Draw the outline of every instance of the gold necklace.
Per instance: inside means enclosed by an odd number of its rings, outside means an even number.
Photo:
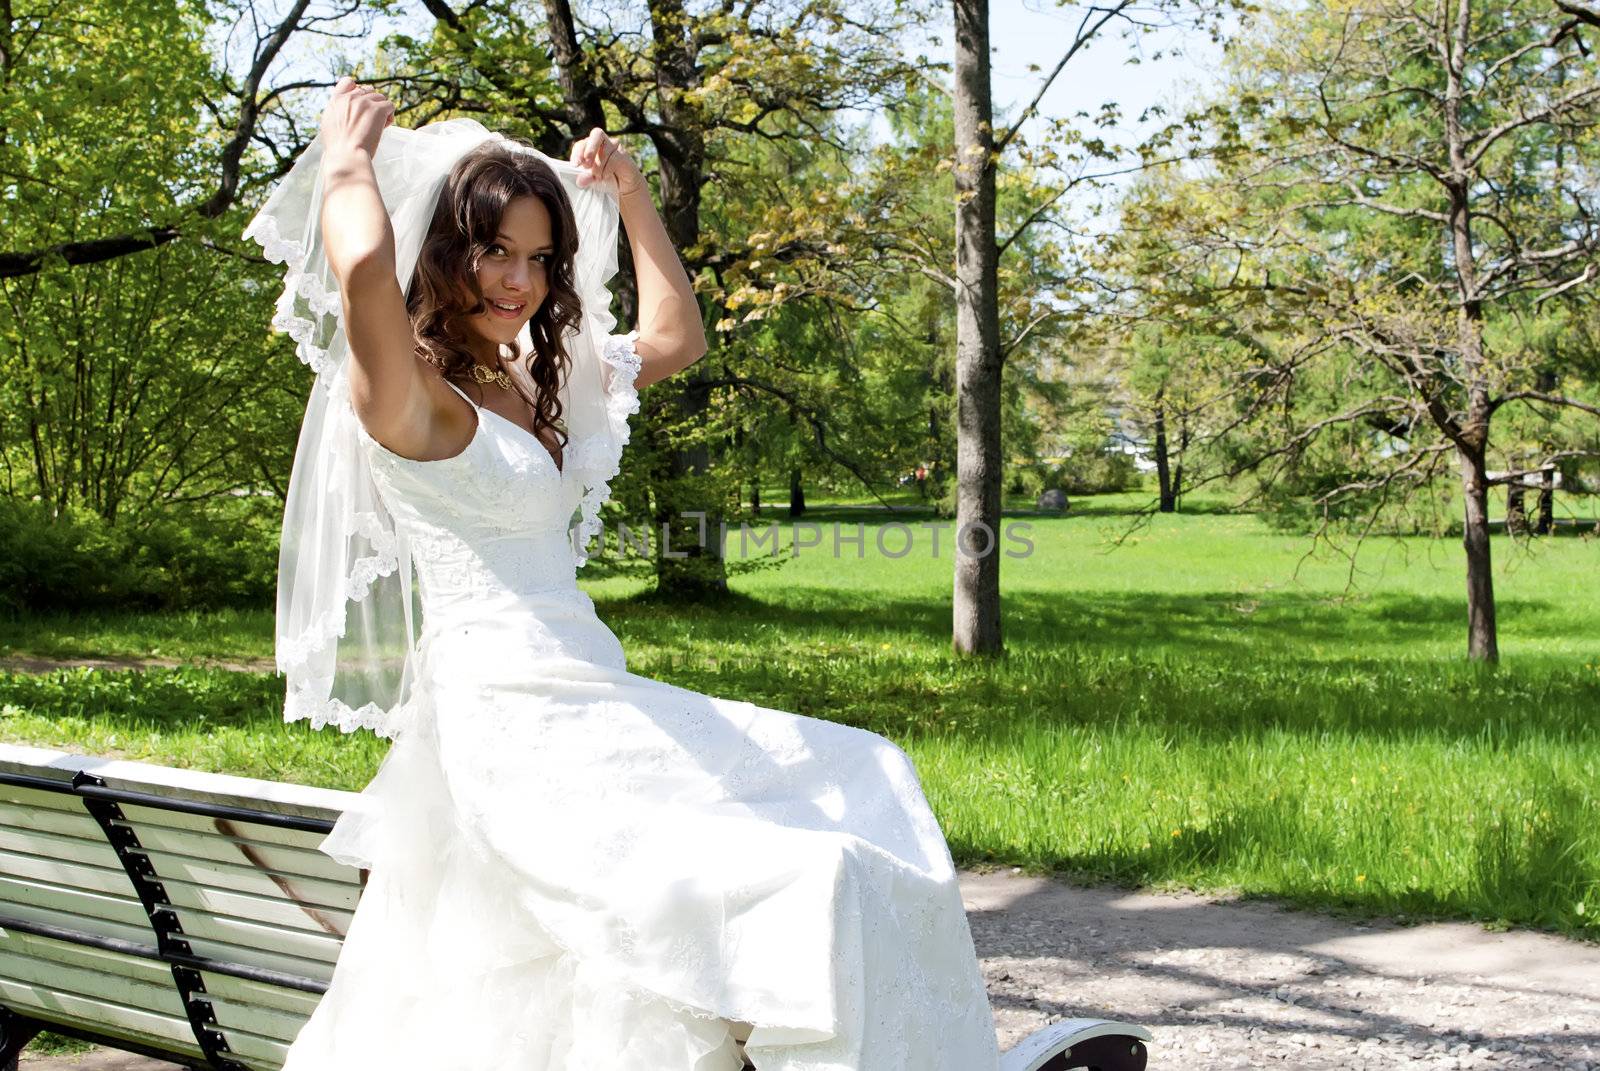
[[[491,370],[479,363],[474,362],[472,366],[472,375],[475,381],[483,384],[494,383],[507,390],[511,389],[511,381],[509,375],[502,369]]]

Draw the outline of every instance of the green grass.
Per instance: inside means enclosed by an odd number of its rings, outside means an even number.
[[[206,660],[272,659],[274,613],[270,610],[222,610],[159,614],[101,613],[83,614],[40,614],[17,618],[0,615],[0,656],[28,655],[64,659],[77,658]]]
[[[1244,516],[1199,512],[1158,518],[1114,549],[1130,498],[1079,500],[1068,518],[1007,517],[1032,524],[1033,553],[1002,563],[1006,656],[993,662],[949,656],[950,531],[933,559],[921,515],[909,521],[920,544],[899,560],[877,556],[869,526],[865,557],[834,558],[827,544],[735,580],[736,597],[717,607],[687,607],[641,597],[634,579],[584,580],[639,673],[706,692],[872,728],[910,752],[959,863],[1016,865],[1095,881],[1233,891],[1355,913],[1476,919],[1600,938],[1600,599],[1600,541],[1567,534],[1521,546],[1495,539],[1502,665],[1492,669],[1466,663],[1462,552],[1454,541],[1373,540],[1362,553],[1351,588],[1348,561]],[[276,677],[192,668],[142,673],[78,671],[0,677],[0,738],[349,789],[366,783],[388,744],[366,733],[315,732],[279,721],[282,685]],[[168,655],[238,658],[270,655],[270,614],[171,619],[111,618],[16,622],[0,638],[15,651],[129,655],[157,645]],[[883,513],[819,507],[809,517],[823,525],[883,522]]]

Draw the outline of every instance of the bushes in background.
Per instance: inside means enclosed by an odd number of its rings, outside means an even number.
[[[47,506],[35,501],[0,497],[0,610],[12,612],[103,609],[155,610],[268,607],[274,598],[281,503],[265,496],[182,510],[173,509],[109,524],[92,512],[75,510],[54,518]]]
[[[1035,496],[1046,489],[1058,488],[1073,496],[1124,492],[1138,487],[1142,480],[1134,456],[1119,449],[1105,448],[1077,452],[1072,457],[1057,459],[1042,459],[1015,469],[1011,491]]]

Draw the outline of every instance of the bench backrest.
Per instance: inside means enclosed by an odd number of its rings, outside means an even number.
[[[325,991],[366,876],[318,852],[317,846],[356,794],[0,743],[0,1005],[56,1031],[196,1066],[277,1070],[289,1045]]]

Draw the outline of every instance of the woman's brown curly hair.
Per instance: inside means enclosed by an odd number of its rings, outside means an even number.
[[[447,379],[468,378],[475,360],[468,346],[465,318],[487,310],[476,274],[480,260],[496,242],[501,218],[508,204],[518,196],[535,196],[543,202],[551,217],[553,254],[546,267],[547,295],[528,323],[533,352],[526,355],[528,374],[539,392],[536,398],[523,397],[533,409],[536,438],[547,426],[557,430],[563,455],[567,442],[558,390],[570,363],[562,338],[581,321],[582,306],[573,276],[578,237],[573,211],[560,179],[542,158],[492,139],[467,153],[455,164],[442,190],[428,231],[423,240],[406,300],[418,355],[439,369]],[[522,395],[522,386],[513,380],[513,388]]]

